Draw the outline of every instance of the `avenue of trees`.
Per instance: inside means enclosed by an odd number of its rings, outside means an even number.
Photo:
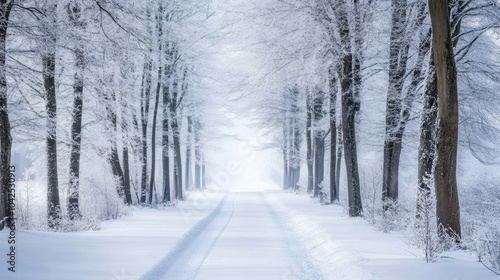
[[[39,0],[27,1],[8,0],[0,2],[0,70],[0,99],[1,157],[0,172],[2,183],[0,206],[0,216],[5,217],[8,209],[6,196],[10,158],[15,149],[24,152],[32,163],[27,175],[46,183],[46,213],[46,226],[57,231],[74,222],[84,224],[97,219],[109,219],[118,216],[122,205],[140,204],[144,205],[169,204],[185,199],[184,189],[201,189],[205,185],[203,140],[203,98],[200,98],[199,73],[200,65],[195,52],[202,42],[203,24],[211,14],[208,3],[197,1],[180,1],[154,0],[132,2],[89,0]],[[27,193],[25,199],[29,200],[33,193]]]
[[[497,1],[445,0],[441,1],[409,0],[376,1],[368,0],[319,0],[313,1],[287,0],[278,2],[268,1],[254,13],[260,25],[256,35],[266,57],[262,63],[264,69],[259,120],[274,134],[272,146],[283,158],[282,185],[285,190],[305,190],[324,204],[339,203],[347,206],[350,217],[364,216],[385,230],[398,229],[411,220],[414,234],[422,236],[421,245],[448,240],[473,242],[473,238],[496,239],[500,232],[498,222],[489,223],[494,210],[483,205],[480,201],[486,199],[498,210],[498,171],[479,181],[470,167],[477,165],[493,172],[498,165],[499,107],[498,89],[500,85],[499,54],[500,7]],[[462,208],[459,201],[467,206]]]

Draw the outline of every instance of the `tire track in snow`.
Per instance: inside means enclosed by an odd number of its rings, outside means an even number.
[[[227,196],[226,194],[216,208],[206,217],[193,226],[177,243],[173,249],[151,269],[140,278],[142,280],[155,280],[159,279],[178,280],[191,280],[195,278],[206,259],[210,254],[220,236],[225,230],[233,217],[234,211],[234,204],[235,198],[233,197],[232,205],[226,205]]]
[[[359,265],[361,258],[353,252],[334,242],[327,233],[307,216],[298,211],[292,210],[282,204],[275,198],[270,195],[266,195],[264,199],[270,210],[275,216],[277,220],[289,235],[292,253],[297,259],[298,266],[300,270],[299,275],[291,275],[300,279],[323,279],[350,280],[354,279],[359,280],[376,280],[380,279],[379,277]],[[287,279],[285,275],[282,279]]]
[[[285,221],[283,214],[277,211],[266,197],[261,192],[260,196],[266,207],[276,224],[283,234],[288,251],[293,259],[295,266],[290,269],[289,271],[280,278],[284,280],[294,279],[307,280],[324,280],[324,278],[320,267],[315,264],[313,258],[308,254],[307,249],[300,241],[299,237],[292,227]]]

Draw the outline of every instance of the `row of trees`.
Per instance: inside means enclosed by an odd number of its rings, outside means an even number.
[[[116,193],[111,195],[129,205],[138,203],[145,204],[168,203],[185,199],[184,189],[202,189],[205,185],[205,158],[203,148],[203,99],[197,95],[200,90],[195,50],[201,39],[199,32],[203,27],[200,23],[207,19],[210,11],[206,3],[195,1],[173,1],[155,0],[124,4],[119,1],[58,1],[54,0],[26,1],[6,0],[1,3],[1,11],[0,104],[2,196],[0,200],[0,217],[6,216],[7,173],[13,146],[31,152],[33,164],[39,170],[46,169],[46,174],[37,174],[37,180],[47,181],[48,227],[58,229],[63,217],[73,220],[82,218],[80,193],[94,187],[100,188],[99,192],[109,193],[104,178],[111,176]],[[95,203],[87,197],[86,203]]]
[[[491,134],[498,135],[498,128],[495,124],[495,115],[486,110],[478,111],[471,115],[471,108],[478,108],[482,98],[495,90],[485,86],[482,94],[474,90],[482,82],[498,86],[498,69],[482,67],[486,57],[491,57],[497,47],[491,40],[491,31],[498,30],[500,14],[497,1],[470,1],[462,0],[440,1],[417,1],[395,0],[382,3],[370,0],[338,1],[323,0],[311,1],[290,0],[266,4],[261,22],[272,31],[265,35],[279,42],[269,46],[275,64],[268,68],[267,83],[262,86],[271,93],[264,97],[261,115],[268,128],[281,127],[282,136],[276,135],[275,142],[282,152],[284,161],[283,189],[297,189],[299,185],[301,142],[306,135],[307,191],[327,203],[339,201],[339,187],[342,156],[345,163],[345,179],[350,217],[360,216],[363,212],[359,159],[358,134],[367,133],[356,128],[377,114],[376,104],[385,105],[383,142],[370,147],[383,147],[381,194],[383,212],[398,211],[400,160],[407,128],[419,133],[418,165],[417,211],[429,205],[425,202],[434,192],[437,223],[443,227],[448,235],[460,240],[461,233],[459,204],[457,186],[457,152],[459,145],[459,119],[464,131],[475,131],[477,122],[487,123]],[[484,162],[498,153],[487,142],[494,138],[481,139],[461,135],[476,158]],[[479,44],[487,45],[488,56],[480,57],[471,53]],[[325,151],[329,148],[329,182],[325,180]],[[384,103],[364,103],[364,100],[376,100],[374,94],[387,97]],[[410,126],[420,112],[420,128],[418,132]],[[468,100],[459,105],[457,84],[463,100]],[[280,121],[269,121],[279,113]],[[373,15],[379,12],[391,20]],[[464,113],[459,116],[459,106],[463,108]],[[381,84],[376,92],[373,84]],[[382,29],[383,25],[390,26],[390,30]],[[458,63],[458,79],[455,59]]]

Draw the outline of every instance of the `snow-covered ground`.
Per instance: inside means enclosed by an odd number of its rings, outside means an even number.
[[[341,206],[323,206],[316,204],[306,196],[276,191],[263,192],[193,193],[189,200],[174,207],[162,209],[134,208],[131,215],[119,220],[109,222],[102,230],[73,233],[48,233],[29,231],[18,231],[16,235],[16,273],[8,272],[6,263],[7,241],[7,231],[0,232],[0,251],[3,259],[0,269],[0,279],[51,279],[167,279],[171,280],[184,279],[214,280],[233,279],[267,279],[271,280],[290,279],[348,279],[357,280],[380,279],[481,280],[498,279],[495,275],[475,261],[475,257],[465,252],[451,253],[433,263],[426,263],[420,251],[409,247],[400,234],[385,234],[377,231],[364,220],[348,218]]]

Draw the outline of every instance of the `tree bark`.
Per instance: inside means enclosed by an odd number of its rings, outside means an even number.
[[[337,127],[337,135],[338,143],[337,148],[336,163],[335,184],[337,197],[337,201],[339,198],[339,194],[340,194],[339,190],[340,186],[340,181],[342,157],[343,144],[342,139],[342,125],[339,117],[339,119]]]
[[[435,171],[436,208],[438,223],[444,226],[448,234],[456,236],[458,242],[460,239],[461,233],[459,204],[456,177],[457,154],[458,140],[458,100],[457,77],[451,34],[450,19],[447,0],[433,0],[429,2],[429,10],[431,18],[433,39],[433,55],[436,67],[435,68],[437,82],[438,104],[437,156]]]
[[[156,19],[156,25],[158,36],[157,44],[158,48],[159,57],[158,62],[157,82],[153,116],[151,138],[151,171],[149,189],[149,203],[153,205],[153,193],[156,188],[155,186],[156,152],[156,127],[158,111],[159,101],[160,92],[162,88],[163,61],[162,60],[163,30],[162,32],[163,22],[163,8],[160,3]]]
[[[10,121],[8,112],[6,68],[6,47],[7,31],[9,23],[9,17],[14,1],[2,0],[0,2],[0,231],[4,228],[9,209],[8,204],[8,198],[10,166],[12,142]]]
[[[108,158],[114,177],[118,180],[117,191],[118,196],[124,200],[124,203],[127,203],[125,195],[125,184],[123,170],[121,166],[118,154],[117,137],[117,117],[115,109],[117,107],[115,94],[112,90],[104,95],[104,99],[107,116],[108,121],[110,124],[109,130],[111,131],[110,140],[110,149]],[[109,81],[112,82],[112,79]]]
[[[306,134],[307,156],[308,179],[307,192],[311,194],[314,188],[314,170],[312,139],[312,111],[313,113],[311,98],[308,91],[306,94],[306,113],[307,117],[306,124]]]
[[[141,141],[142,145],[141,168],[141,192],[140,203],[146,203],[147,191],[147,166],[148,156],[147,152],[148,148],[147,143],[147,132],[149,113],[150,100],[151,88],[151,76],[152,64],[151,59],[147,56],[145,56],[144,66],[143,71],[143,77],[141,93],[141,128],[142,136]]]
[[[349,214],[351,217],[360,216],[362,213],[362,203],[361,199],[359,175],[357,157],[357,149],[355,131],[355,119],[357,108],[356,102],[353,90],[352,80],[353,76],[353,59],[351,45],[351,40],[349,28],[349,21],[347,15],[347,6],[344,0],[338,2],[334,10],[338,23],[338,27],[342,48],[342,52],[341,63],[338,71],[340,79],[342,98],[342,115],[343,139],[347,176],[349,207]]]
[[[171,112],[171,125],[173,137],[174,155],[174,187],[176,191],[176,198],[179,200],[184,200],[183,188],[182,181],[182,161],[181,156],[180,137],[178,109],[178,101],[179,93],[178,78],[176,74],[175,76],[176,70],[173,71],[172,98],[170,110]]]
[[[195,144],[194,142],[195,150],[195,188],[199,190],[202,188],[202,180],[201,176],[202,168],[201,163],[202,165],[201,150],[200,135],[201,125],[198,119],[198,118],[195,117],[194,124],[194,128]]]
[[[398,179],[399,163],[401,148],[401,139],[396,136],[398,128],[401,111],[401,98],[406,70],[408,49],[409,44],[407,43],[408,39],[405,35],[407,23],[407,0],[392,0],[392,19],[389,50],[389,67],[388,71],[389,81],[386,106],[386,119],[384,149],[382,196],[385,211],[391,205],[391,201],[397,201],[398,195]]]
[[[324,186],[324,145],[325,131],[320,128],[316,128],[314,135],[314,197],[320,197],[320,188],[323,192],[325,191]],[[314,120],[316,125],[322,120],[325,114],[323,107],[325,97],[325,93],[321,89],[317,89],[313,100]]]
[[[80,169],[81,142],[82,124],[83,98],[83,91],[84,87],[83,83],[84,73],[84,55],[82,46],[80,46],[74,51],[76,60],[75,64],[76,69],[73,88],[74,92],[73,103],[73,117],[71,129],[70,165],[69,172],[69,181],[68,208],[68,214],[70,219],[77,219],[80,217],[79,204],[79,191]]]
[[[162,133],[162,162],[163,184],[163,202],[167,203],[171,202],[170,179],[170,154],[169,156],[170,148],[169,131],[170,119],[169,115],[170,97],[169,81],[167,81],[163,87],[163,93],[162,100],[163,110]]]
[[[187,140],[186,149],[185,170],[185,178],[186,190],[190,190],[192,183],[191,159],[192,155],[192,117],[188,115],[187,118]]]
[[[330,108],[329,112],[330,124],[330,177],[329,198],[329,202],[331,205],[334,201],[338,201],[339,197],[336,179],[336,146],[337,138],[336,115],[337,86],[337,82],[333,68],[330,68],[329,71],[330,80],[329,81],[329,94]]]
[[[42,55],[42,60],[43,68],[42,72],[46,103],[46,109],[47,115],[46,119],[47,135],[46,139],[47,165],[47,183],[48,223],[50,228],[57,228],[59,225],[61,214],[58,183],[57,158],[57,105],[55,77],[56,43],[56,36],[51,29],[55,27],[56,23],[56,4],[49,8],[51,11],[46,10],[46,16],[50,26],[45,26],[46,37],[45,41],[47,50]]]
[[[148,157],[147,150],[148,152],[147,139],[147,133],[149,114],[152,80],[152,67],[153,67],[151,58],[153,51],[152,47],[150,45],[149,50],[149,54],[144,55],[144,61],[142,81],[141,92],[141,101],[140,107],[141,113],[142,150],[141,163],[141,192],[140,203],[146,203],[147,195],[147,167]],[[148,28],[148,32],[151,38],[152,36],[152,30]],[[148,8],[147,13],[147,18],[150,19],[150,12]]]

